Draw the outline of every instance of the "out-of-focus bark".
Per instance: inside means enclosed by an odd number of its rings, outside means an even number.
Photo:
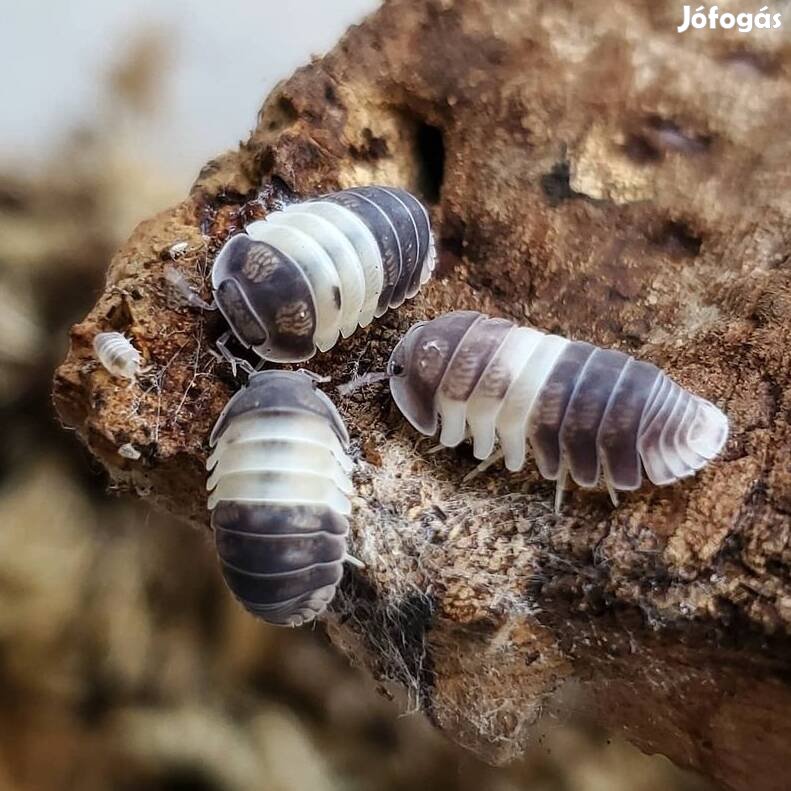
[[[683,385],[724,407],[733,432],[724,456],[693,480],[663,490],[646,486],[613,510],[604,493],[573,492],[560,517],[551,510],[552,484],[541,480],[532,464],[515,476],[496,468],[464,485],[473,462],[465,449],[433,455],[395,411],[384,388],[370,388],[338,402],[360,451],[352,544],[367,568],[348,572],[328,625],[333,639],[379,678],[401,682],[448,735],[495,762],[511,759],[541,733],[541,711],[582,708],[648,751],[659,751],[736,789],[782,789],[791,784],[786,752],[791,739],[791,462],[791,180],[788,130],[791,126],[791,51],[781,32],[677,31],[676,3],[394,0],[346,36],[329,55],[298,71],[267,99],[253,135],[238,149],[208,163],[185,202],[142,224],[112,260],[106,289],[85,321],[73,328],[70,353],[56,375],[54,403],[119,483],[205,528],[204,468],[210,427],[236,384],[209,351],[222,328],[218,318],[175,305],[162,273],[170,262],[202,289],[214,254],[228,235],[286,198],[370,182],[404,185],[428,200],[439,239],[440,271],[420,296],[310,363],[341,382],[358,370],[380,369],[400,334],[414,321],[460,307],[474,308],[638,355],[662,366]],[[92,356],[91,338],[106,328],[127,332],[152,369],[131,388],[109,377]],[[142,452],[138,461],[117,454],[129,442]],[[187,253],[171,262],[170,248],[187,241]]]

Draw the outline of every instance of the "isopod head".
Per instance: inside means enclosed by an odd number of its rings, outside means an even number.
[[[443,316],[431,322],[431,331],[429,337],[423,332],[428,322],[419,322],[412,326],[393,350],[388,365],[391,394],[400,411],[417,430],[426,435],[433,435],[437,429],[437,413],[434,402],[434,397],[451,357],[459,342],[469,328],[481,315],[474,311],[457,311]]]
[[[239,341],[247,347],[251,347],[263,358],[274,362],[303,361],[312,357],[316,350],[313,338],[316,326],[316,314],[309,283],[293,262],[268,243],[254,240],[240,233],[229,241],[218,256],[212,271],[212,280],[217,305]],[[255,301],[255,310],[250,301]]]
[[[347,447],[350,441],[348,433],[335,407],[325,393],[316,387],[316,381],[303,371],[279,371],[270,369],[252,374],[246,387],[240,391],[228,402],[218,418],[210,437],[210,445],[214,447],[222,433],[236,417],[261,408],[264,390],[268,409],[297,409],[313,413],[327,421],[343,446]]]

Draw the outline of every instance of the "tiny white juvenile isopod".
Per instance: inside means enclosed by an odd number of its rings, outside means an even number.
[[[245,233],[231,237],[218,253],[212,268],[212,285],[216,303],[239,342],[267,361],[296,362],[310,359],[317,350],[324,352],[333,347],[340,336],[346,337],[416,294],[435,268],[436,253],[428,213],[413,195],[399,188],[372,186],[343,190],[289,206],[247,226]]]
[[[126,443],[117,448],[118,456],[131,460],[139,460],[141,457],[141,452],[131,443]]]
[[[215,543],[225,580],[232,592],[248,611],[272,624],[294,626],[316,619],[330,603],[341,578],[346,552],[350,504],[352,463],[346,452],[350,438],[336,408],[307,373],[269,370],[251,374],[248,385],[232,397],[216,422],[209,441],[213,451],[207,462],[209,499]]]
[[[130,379],[134,379],[140,372],[142,359],[140,353],[125,336],[117,332],[103,332],[96,335],[93,342],[94,351],[101,364],[114,376]]]
[[[420,433],[433,436],[441,419],[440,444],[451,448],[459,444],[469,431],[476,459],[492,459],[497,439],[508,470],[517,471],[525,464],[528,442],[543,478],[557,481],[556,510],[560,507],[567,475],[582,487],[595,487],[602,477],[615,505],[618,491],[632,491],[640,488],[643,470],[652,484],[667,485],[692,475],[720,453],[728,437],[728,419],[714,404],[683,389],[655,366],[620,352],[518,326],[507,320],[488,317],[474,311],[457,311],[413,326],[394,349],[388,365],[391,393],[401,412]]]
[[[189,242],[184,241],[173,244],[168,251],[169,256],[173,259],[179,258],[185,254],[189,248]]]

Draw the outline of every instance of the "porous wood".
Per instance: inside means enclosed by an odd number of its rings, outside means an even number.
[[[732,421],[732,434],[723,457],[692,480],[662,490],[647,485],[614,510],[605,493],[571,492],[560,517],[551,512],[553,484],[541,480],[533,464],[514,476],[497,467],[465,484],[461,478],[475,465],[468,448],[434,454],[401,418],[382,385],[336,399],[359,450],[352,549],[367,567],[348,571],[328,626],[332,638],[382,680],[406,683],[415,701],[449,736],[493,761],[508,761],[541,733],[541,711],[582,712],[625,734],[645,751],[658,751],[735,789],[779,789],[791,786],[788,746],[791,742],[791,168],[791,53],[786,32],[676,31],[681,9],[673,2],[489,0],[394,0],[344,37],[331,53],[299,70],[267,99],[251,139],[206,165],[185,202],[141,224],[111,262],[106,289],[87,318],[73,329],[70,353],[55,377],[57,410],[107,468],[115,483],[206,529],[204,464],[210,427],[237,384],[209,352],[222,328],[220,318],[177,305],[163,277],[173,264],[209,297],[204,275],[227,236],[285,199],[363,183],[397,183],[427,199],[439,238],[440,270],[419,296],[309,364],[340,384],[358,371],[380,370],[397,339],[414,321],[455,308],[472,308],[638,355],[661,366],[683,386],[721,406]],[[135,386],[111,378],[95,361],[90,344],[96,331],[126,331],[151,367]],[[116,450],[129,442],[143,453],[139,461],[122,458]],[[186,240],[189,250],[173,260],[169,248]]]

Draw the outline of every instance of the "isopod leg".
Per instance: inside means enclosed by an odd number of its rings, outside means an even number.
[[[619,503],[619,499],[617,491],[614,486],[607,465],[606,461],[603,456],[600,456],[601,460],[601,469],[603,478],[612,503],[614,507],[618,507]]]
[[[222,334],[217,340],[215,346],[222,359],[230,364],[233,376],[235,377],[237,373],[237,366],[249,376],[257,370],[245,359],[236,357],[226,346],[231,336],[230,330]]]
[[[611,482],[608,476],[605,476],[605,483],[612,503],[614,507],[618,507],[619,503],[618,495]]]
[[[361,568],[362,569],[366,568],[365,563],[357,558],[348,553],[344,556],[344,561],[357,568]]]
[[[165,270],[165,278],[187,305],[196,309],[208,311],[213,311],[217,309],[217,305],[208,303],[200,297],[198,293],[192,288],[184,275],[173,266],[167,266]]]
[[[304,368],[297,369],[297,373],[301,373],[313,381],[317,383],[327,383],[331,381],[331,377],[322,375]]]
[[[478,465],[462,479],[465,483],[472,480],[484,472],[493,465],[503,459],[504,455],[502,450],[498,450],[488,457]]]
[[[556,489],[554,507],[555,513],[560,514],[564,497],[566,480],[567,480],[568,469],[563,460],[561,460],[556,483]]]
[[[449,449],[449,446],[444,444],[441,442],[436,445],[432,446],[426,453],[429,455],[433,455],[441,451]],[[469,431],[466,431],[462,441],[469,439]]]

